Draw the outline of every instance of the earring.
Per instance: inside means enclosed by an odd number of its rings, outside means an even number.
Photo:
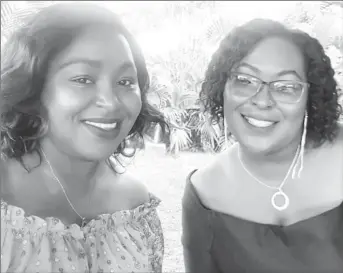
[[[304,119],[303,127],[303,131],[300,144],[300,151],[299,156],[295,165],[293,169],[292,177],[294,180],[296,167],[300,164],[300,170],[299,168],[298,173],[297,175],[299,179],[304,166],[304,154],[306,142],[307,131],[308,115],[307,111],[306,111]]]

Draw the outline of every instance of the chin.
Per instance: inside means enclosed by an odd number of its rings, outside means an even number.
[[[259,154],[264,155],[269,153],[272,149],[273,148],[269,145],[258,145],[258,143],[253,143],[255,144],[249,143],[240,142],[241,145],[247,150],[251,153],[255,154]]]
[[[233,134],[239,143],[247,150],[252,153],[257,154],[267,154],[273,151],[279,142],[282,138],[281,135],[285,132],[280,131],[280,126],[279,122],[275,123],[270,126],[260,127],[254,126],[251,124],[249,124],[240,114],[235,116],[235,119],[232,119],[231,122],[232,127],[231,128]]]
[[[274,150],[275,148],[274,141],[269,138],[264,137],[260,137],[244,135],[237,137],[237,139],[238,143],[245,149],[251,153],[264,155],[268,154]]]
[[[87,146],[89,147],[85,147],[82,149],[77,149],[80,151],[79,154],[81,157],[88,161],[102,161],[108,159],[117,149],[119,145],[120,144],[116,145],[110,145],[112,146],[104,145],[96,145],[98,146],[92,145]]]

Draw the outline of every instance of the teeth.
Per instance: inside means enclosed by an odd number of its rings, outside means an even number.
[[[117,127],[117,123],[110,123],[110,124],[90,122],[91,121],[85,121],[86,124],[99,128],[105,130],[112,130],[116,128]]]
[[[261,128],[265,128],[270,126],[274,124],[275,122],[266,121],[262,120],[258,120],[250,117],[246,117],[245,115],[245,118],[248,122],[249,123],[254,126],[257,127]]]

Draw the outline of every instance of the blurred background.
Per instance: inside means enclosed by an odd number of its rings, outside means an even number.
[[[145,54],[152,83],[148,95],[151,102],[163,112],[171,128],[171,133],[166,139],[162,139],[160,127],[151,127],[145,141],[146,150],[139,150],[127,169],[145,181],[151,191],[163,200],[159,210],[165,235],[165,247],[164,272],[184,272],[181,242],[181,200],[187,174],[195,168],[199,168],[208,162],[215,153],[222,150],[225,146],[222,126],[211,124],[207,116],[202,113],[197,98],[206,67],[220,40],[234,27],[254,18],[268,18],[282,22],[291,27],[306,31],[321,42],[330,58],[336,73],[336,79],[340,87],[340,100],[343,106],[343,1],[338,1],[228,1],[87,1],[102,5],[120,15],[127,27],[136,37]],[[44,7],[62,1],[1,1],[1,48],[6,45],[7,38],[27,17]]]

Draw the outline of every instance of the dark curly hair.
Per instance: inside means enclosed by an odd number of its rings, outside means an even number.
[[[164,134],[169,130],[162,114],[148,103],[146,95],[150,84],[149,76],[144,57],[138,45],[133,37],[117,17],[111,11],[93,4],[81,3],[63,3],[53,5],[42,10],[32,17],[9,38],[2,52],[1,65],[0,115],[1,121],[1,156],[7,158],[13,158],[22,162],[23,155],[36,151],[41,157],[39,141],[47,129],[47,123],[45,119],[46,112],[41,103],[41,97],[49,65],[56,55],[72,43],[74,38],[83,30],[93,25],[110,26],[116,32],[121,33],[127,40],[132,52],[138,75],[138,82],[142,97],[142,109],[128,136],[117,149],[115,155],[131,156],[125,152],[126,140],[131,139],[143,141],[143,135],[150,126],[158,123],[162,128]]]
[[[338,89],[337,84],[334,78],[334,72],[329,58],[325,53],[323,48],[319,41],[306,33],[299,30],[294,30],[286,28],[283,24],[271,20],[263,19],[255,19],[247,23],[234,29],[222,40],[218,49],[213,55],[206,72],[205,77],[200,94],[200,100],[204,107],[204,111],[210,114],[213,123],[219,123],[223,114],[223,94],[226,82],[233,67],[253,49],[257,43],[268,37],[275,36],[281,36],[292,40],[300,49],[304,55],[307,72],[307,80],[310,85],[308,95],[308,103],[307,108],[308,114],[307,139],[311,142],[313,147],[318,147],[326,141],[332,142],[336,138],[338,131],[338,120],[342,112],[342,108],[338,101]]]

